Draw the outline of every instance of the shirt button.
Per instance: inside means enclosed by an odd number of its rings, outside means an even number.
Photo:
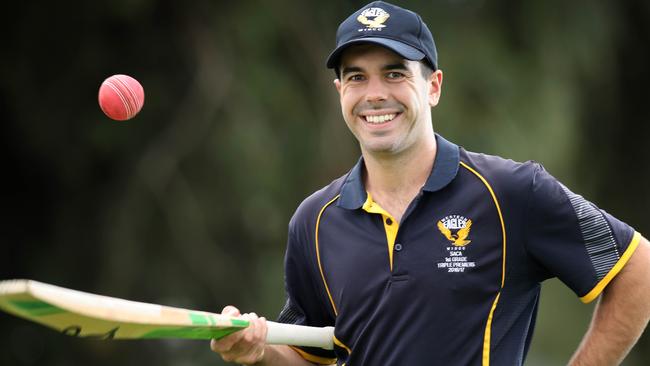
[[[402,244],[398,243],[394,246],[395,251],[401,251],[402,249]]]
[[[392,226],[392,220],[390,218],[386,218],[385,223],[386,221],[386,224],[390,226],[391,224]]]

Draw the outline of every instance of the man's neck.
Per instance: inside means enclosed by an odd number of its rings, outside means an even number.
[[[408,205],[419,192],[426,182],[432,170],[437,150],[435,137],[425,144],[399,154],[389,155],[374,154],[363,152],[366,171],[364,183],[366,189],[372,196],[375,201],[392,215],[399,222]]]

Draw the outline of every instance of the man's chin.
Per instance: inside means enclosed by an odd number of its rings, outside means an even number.
[[[386,142],[375,142],[373,143],[369,143],[364,145],[362,151],[369,154],[380,156],[389,156],[398,154],[400,150],[394,143]]]

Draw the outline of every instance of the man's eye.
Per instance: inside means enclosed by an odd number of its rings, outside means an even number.
[[[364,79],[363,75],[359,74],[354,74],[356,75],[352,75],[347,79],[350,81],[360,81],[364,80]]]
[[[396,79],[403,78],[404,76],[404,74],[400,72],[392,71],[394,72],[390,72],[387,74],[387,78],[392,79]]]

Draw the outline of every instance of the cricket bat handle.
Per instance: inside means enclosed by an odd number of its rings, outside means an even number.
[[[315,347],[332,350],[333,348],[334,327],[318,327],[304,326],[267,321],[268,330],[266,343],[271,344],[279,344],[300,346]]]

